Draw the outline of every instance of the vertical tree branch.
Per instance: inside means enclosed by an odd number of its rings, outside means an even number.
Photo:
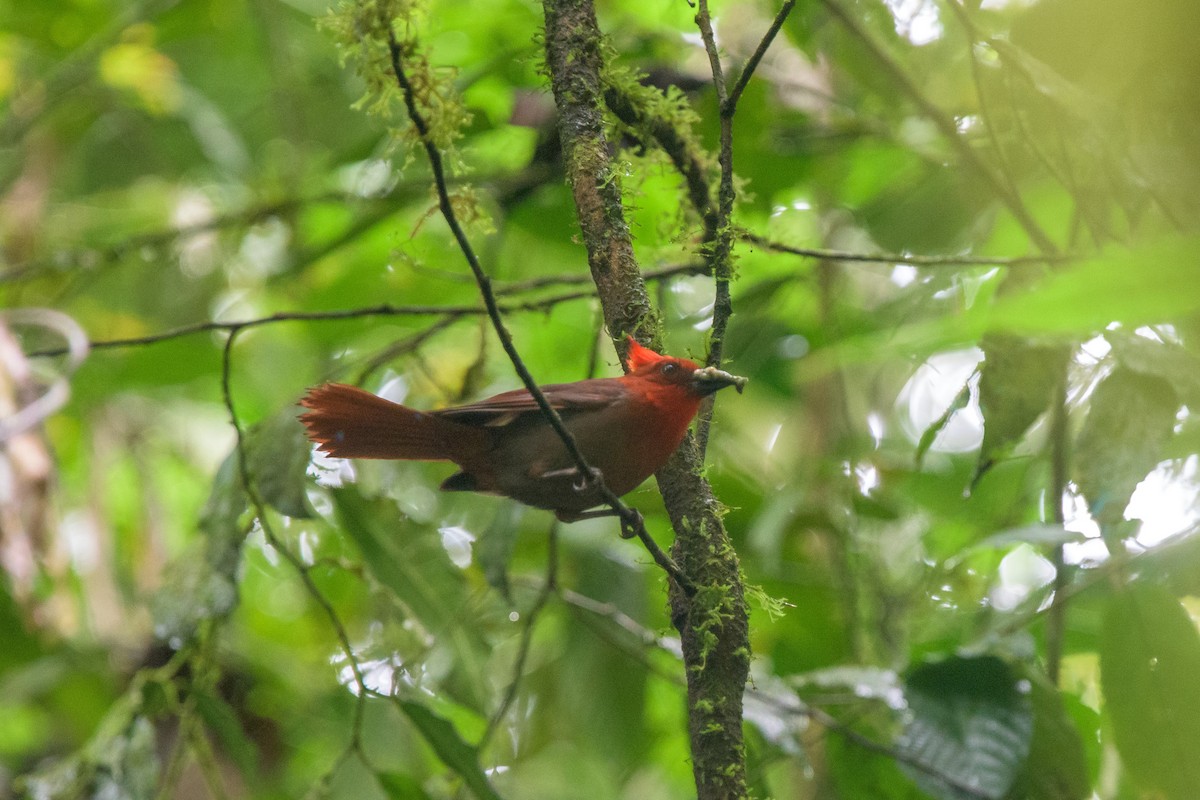
[[[718,102],[720,127],[718,161],[720,174],[718,188],[716,217],[711,226],[705,241],[705,257],[710,266],[714,279],[713,323],[710,333],[709,351],[706,363],[711,366],[721,366],[725,333],[732,311],[732,302],[729,286],[732,274],[732,252],[734,233],[731,220],[736,193],[733,181],[732,121],[736,101],[730,101],[711,22],[707,0],[699,0],[698,10],[695,18],[709,59]],[[697,429],[697,450],[702,461],[706,452],[715,396],[705,401],[700,414]]]
[[[1050,443],[1051,478],[1047,501],[1051,504],[1048,515],[1051,521],[1060,526],[1065,523],[1063,505],[1068,479],[1068,413],[1066,383],[1066,374],[1064,369],[1052,401]],[[1051,554],[1051,561],[1054,567],[1053,598],[1047,613],[1046,636],[1046,674],[1053,685],[1058,685],[1066,622],[1066,590],[1070,582],[1066,570],[1063,544],[1057,544]]]
[[[746,797],[744,745],[742,731],[742,698],[749,665],[749,629],[739,562],[721,521],[721,508],[700,472],[701,458],[691,435],[656,477],[676,533],[672,555],[696,590],[691,597],[675,584],[669,588],[673,623],[680,632],[688,686],[689,726],[694,774],[699,800]],[[590,265],[611,335],[637,331],[644,342],[653,344],[658,326],[636,263],[622,207],[620,189],[603,129],[600,32],[590,0],[544,0],[546,60],[557,107],[567,175],[574,195]]]

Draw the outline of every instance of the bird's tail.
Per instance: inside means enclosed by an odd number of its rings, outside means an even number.
[[[308,410],[298,418],[306,427],[308,437],[318,444],[320,450],[337,457],[349,458],[459,461],[466,455],[486,446],[486,432],[403,406],[358,388],[343,384],[331,383],[310,389],[299,403]]]

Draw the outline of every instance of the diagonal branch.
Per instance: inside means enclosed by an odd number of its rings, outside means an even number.
[[[647,531],[640,513],[627,505],[604,484],[602,475],[588,464],[577,443],[557,412],[548,402],[517,351],[505,323],[491,283],[459,221],[450,196],[442,156],[430,133],[430,129],[418,105],[415,90],[406,73],[403,62],[404,49],[396,37],[393,27],[388,24],[388,44],[392,69],[403,95],[406,108],[429,160],[441,212],[475,278],[488,315],[499,339],[515,370],[541,411],[563,443],[569,455],[587,481],[597,489],[600,495],[620,519],[623,531],[632,531],[648,549],[655,562],[682,587],[690,586],[679,567],[657,545]]]
[[[786,0],[780,9],[768,30],[754,52],[748,60],[724,103],[728,108],[728,112],[731,116],[735,112],[738,101],[749,81],[795,5],[796,0]]]

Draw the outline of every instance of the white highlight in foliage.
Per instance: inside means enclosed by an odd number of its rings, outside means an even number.
[[[461,569],[469,567],[472,561],[472,544],[476,539],[475,535],[461,526],[447,526],[439,528],[443,546],[452,562]]]
[[[979,378],[972,376],[983,356],[977,347],[933,355],[918,368],[901,392],[897,402],[907,410],[908,432],[914,442],[918,441],[923,433],[946,412],[964,386],[970,380],[973,392],[967,405],[953,415],[937,436],[930,450],[934,452],[960,453],[975,450],[981,445],[983,434],[983,420],[975,390]]]
[[[937,7],[932,0],[883,0],[892,13],[897,33],[906,38],[913,44],[919,46],[935,41],[943,35],[944,29],[940,19]]]

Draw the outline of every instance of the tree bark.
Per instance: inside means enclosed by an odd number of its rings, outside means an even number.
[[[671,553],[696,592],[691,595],[672,582],[670,598],[673,622],[680,633],[688,688],[689,732],[694,773],[699,800],[725,800],[746,797],[745,754],[742,727],[742,699],[749,666],[749,628],[739,561],[721,519],[722,509],[701,473],[702,464],[691,434],[656,477],[677,537]],[[625,334],[633,334],[649,346],[657,346],[659,326],[638,267],[623,212],[620,184],[604,132],[601,36],[591,0],[544,0],[546,61],[557,106],[566,173],[574,195],[592,276],[597,286],[607,326],[619,347]]]

